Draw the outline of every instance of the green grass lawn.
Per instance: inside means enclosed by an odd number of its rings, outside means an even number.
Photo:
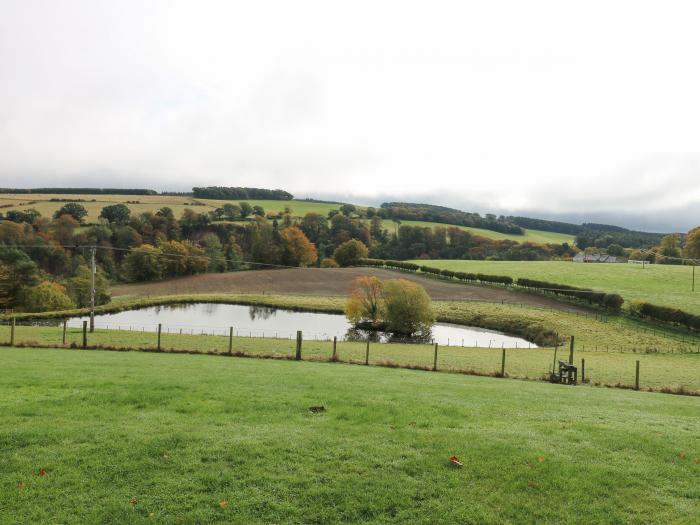
[[[1,348],[0,405],[0,514],[4,523],[560,523],[696,523],[700,510],[700,423],[698,398],[607,389],[555,386],[549,384],[338,364],[220,358],[207,356]],[[454,453],[465,465],[453,468],[447,459]],[[307,407],[325,405],[326,412],[312,415]]]
[[[496,240],[502,240],[507,239],[519,242],[546,243],[560,244],[565,243],[573,244],[574,237],[570,235],[552,232],[525,229],[525,235],[519,235],[509,234],[483,229],[464,226],[457,226],[459,229],[470,232],[476,235]],[[442,227],[446,228],[451,226],[446,224],[423,221],[402,220],[400,225],[431,227]],[[393,233],[396,228],[392,220],[387,219],[382,222],[385,229]]]
[[[628,300],[644,300],[657,304],[680,308],[690,312],[700,313],[700,270],[696,272],[696,292],[691,291],[692,268],[688,266],[660,265],[648,265],[644,266],[629,264],[590,264],[556,261],[481,261],[459,260],[430,260],[426,261],[412,261],[420,264],[457,271],[486,273],[544,280],[546,281],[618,293]]]

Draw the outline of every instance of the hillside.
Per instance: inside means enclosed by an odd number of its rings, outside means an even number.
[[[419,264],[456,271],[505,275],[515,278],[521,277],[617,293],[621,295],[627,300],[644,300],[657,304],[680,308],[700,315],[700,291],[691,292],[692,267],[686,266],[659,265],[603,264],[590,264],[556,261],[497,261],[431,260],[429,261],[412,261]],[[700,272],[696,272],[696,290],[700,290]]]
[[[0,392],[0,417],[5,455],[0,478],[0,508],[17,523],[172,522],[296,523],[303,522],[431,523],[435,521],[493,523],[516,522],[560,523],[563,514],[583,523],[618,522],[693,523],[700,511],[697,399],[619,390],[556,386],[538,383],[337,364],[223,358],[208,356],[0,348],[4,369]],[[447,458],[455,454],[465,466],[453,467]],[[323,413],[311,414],[309,406],[325,406]]]

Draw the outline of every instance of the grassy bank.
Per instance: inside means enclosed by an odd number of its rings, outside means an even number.
[[[334,364],[211,358],[203,356],[0,348],[4,371],[0,380],[0,438],[4,447],[0,470],[0,509],[9,521],[27,523],[302,523],[561,523],[563,515],[570,523],[694,523],[700,511],[698,398],[602,389],[559,387],[546,384]],[[464,462],[463,468],[451,466],[448,459],[454,453]],[[315,415],[307,407],[323,405],[326,411]]]
[[[688,266],[658,265],[604,264],[588,264],[557,261],[478,261],[456,260],[429,260],[412,262],[438,268],[464,272],[506,275],[516,278],[528,278],[621,294],[627,300],[643,300],[656,304],[674,307],[693,313],[700,314],[700,272],[696,272],[696,292],[691,291],[692,268]]]
[[[575,362],[579,365],[585,359],[585,376],[587,381],[593,384],[633,387],[635,380],[635,362],[640,361],[640,386],[644,388],[677,390],[681,388],[700,391],[700,353],[688,354],[650,353],[646,354],[609,352],[577,345],[575,349]],[[479,348],[450,346],[438,348],[437,366],[439,370],[481,375],[499,375],[501,370],[501,348]],[[432,369],[434,361],[434,346],[427,344],[388,344],[370,343],[369,363],[375,365]],[[197,330],[192,333],[169,332],[166,326],[161,335],[161,347],[163,351],[228,354],[229,336],[211,335],[212,331]],[[539,380],[544,378],[554,365],[554,348],[528,349],[509,349],[506,353],[506,376]],[[98,329],[88,336],[88,346],[114,349],[141,349],[156,350],[158,336],[152,332]],[[240,334],[233,337],[232,350],[234,354],[260,357],[293,358],[295,350],[295,341],[288,339],[249,337]],[[17,326],[14,343],[50,347],[62,345],[62,327],[34,326]],[[337,342],[336,359],[341,362],[363,364],[366,358],[366,342]],[[332,359],[333,341],[304,340],[301,357],[308,360],[328,360]],[[80,348],[82,344],[82,329],[68,328],[66,335],[66,346]],[[559,347],[557,359],[568,359],[568,348]],[[9,340],[9,330],[5,326],[0,331],[0,342]]]

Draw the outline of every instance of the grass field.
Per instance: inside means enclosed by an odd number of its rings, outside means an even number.
[[[470,232],[476,235],[496,240],[510,239],[518,242],[547,243],[559,244],[566,243],[573,244],[574,236],[559,233],[525,229],[525,235],[518,235],[508,234],[477,228],[462,226],[458,226],[459,229]],[[431,227],[448,227],[451,225],[424,221],[418,221],[402,220],[400,225]],[[384,228],[391,232],[395,231],[395,223],[388,219],[383,221]]]
[[[675,307],[691,312],[700,313],[700,270],[696,271],[696,292],[691,291],[692,268],[688,266],[660,265],[648,265],[644,266],[628,264],[587,264],[557,261],[480,261],[458,260],[431,260],[427,261],[412,261],[419,264],[458,271],[494,274],[535,279],[617,293],[621,295],[627,300],[644,300],[657,304]]]
[[[51,198],[66,199],[82,199],[87,202],[80,202],[88,211],[86,222],[97,223],[102,207],[119,202],[138,201],[137,204],[128,204],[133,214],[156,211],[165,205],[172,208],[176,217],[180,217],[187,207],[201,212],[210,211],[229,202],[240,202],[236,200],[199,199],[192,197],[149,195],[104,195],[32,194],[0,194],[0,206],[11,205],[0,209],[3,213],[13,209],[27,210],[32,207],[48,218],[65,203],[59,202],[51,202]],[[311,202],[302,200],[283,201],[273,200],[247,200],[252,205],[260,205],[268,212],[282,212],[286,206],[291,208],[294,216],[301,217],[310,212],[326,215],[332,210],[337,210],[341,205]],[[573,237],[562,234],[530,230],[523,236],[503,234],[488,230],[460,226],[460,228],[484,237],[498,240],[508,238],[519,242],[552,243],[573,242]],[[402,221],[402,224],[430,227],[447,225],[435,223],[418,221]],[[394,222],[385,219],[384,226],[390,232],[394,232]]]
[[[206,356],[0,348],[3,370],[0,380],[0,509],[5,523],[562,523],[695,523],[700,512],[700,423],[697,398],[606,389],[554,386],[547,384],[338,364],[219,358]],[[465,465],[453,467],[447,459],[454,453]],[[327,411],[314,415],[307,408],[321,404]]]

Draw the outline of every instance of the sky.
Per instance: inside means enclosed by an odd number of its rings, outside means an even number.
[[[300,197],[330,198],[370,205],[393,199],[436,203],[466,210],[613,223],[656,231],[685,230],[700,224],[700,3],[689,1],[423,1],[203,1],[0,0],[0,187],[77,186],[104,187],[145,187],[161,190],[187,190],[194,186],[218,185],[283,188]]]

